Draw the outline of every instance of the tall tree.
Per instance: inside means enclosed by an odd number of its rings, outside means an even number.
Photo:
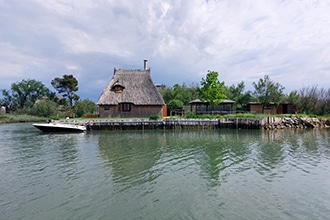
[[[283,97],[283,92],[284,88],[280,83],[276,83],[270,80],[270,77],[266,74],[263,79],[259,79],[258,83],[253,82],[253,85],[255,89],[254,93],[253,93],[258,100],[263,106],[263,110],[262,110],[264,113],[264,108],[265,106],[270,104],[271,102],[276,104],[277,105]]]
[[[322,88],[320,89],[319,90],[317,86],[314,86],[310,87],[305,87],[300,90],[299,94],[299,98],[297,106],[298,109],[307,114],[328,115],[330,114],[330,88],[326,89]]]
[[[232,100],[235,101],[238,108],[242,108],[242,107],[250,102],[251,98],[250,90],[244,93],[245,87],[245,85],[243,81],[239,83],[238,82],[237,86],[233,85],[228,88],[227,89],[227,97]]]
[[[16,109],[20,109],[29,108],[33,106],[36,100],[41,98],[45,96],[48,97],[55,96],[50,91],[42,82],[31,79],[23,79],[22,81],[14,83],[11,86],[11,92],[7,90],[2,90],[3,95],[4,99],[3,99],[9,109],[15,111]]]
[[[201,86],[198,90],[199,97],[204,101],[207,101],[212,107],[212,111],[214,107],[214,106],[220,104],[223,100],[227,98],[225,94],[225,87],[224,82],[220,82],[218,78],[218,72],[212,71],[209,70],[207,75],[205,79],[203,77],[201,81]]]
[[[76,78],[72,75],[63,75],[63,78],[54,78],[51,82],[52,86],[60,93],[63,94],[63,97],[67,97],[69,99],[70,107],[74,106],[73,105],[73,100],[77,101],[79,98],[79,96],[74,92],[78,91],[78,82]]]
[[[165,85],[161,85],[158,89],[162,96],[165,102],[165,103],[169,104],[171,101],[175,100],[175,102],[181,101],[179,102],[186,106],[188,103],[194,99],[196,99],[197,93],[196,95],[197,86],[194,86],[192,83],[190,87],[186,86],[187,85],[183,83],[182,85],[176,84],[172,87],[166,87]]]

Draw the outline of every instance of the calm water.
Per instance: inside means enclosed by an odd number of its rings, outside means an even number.
[[[95,131],[79,134],[47,134],[40,132],[28,124],[10,124],[0,125],[0,219],[22,219],[26,220],[53,219],[230,219],[329,219],[330,212],[330,129],[293,131],[289,130],[273,132],[246,130],[144,131]]]

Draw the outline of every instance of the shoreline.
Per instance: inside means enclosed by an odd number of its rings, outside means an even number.
[[[299,117],[300,116],[292,117],[280,117],[266,116],[261,118],[235,118],[201,119],[192,119],[178,118],[174,119],[168,118],[164,118],[156,120],[147,119],[103,119],[93,118],[80,120],[70,119],[54,120],[55,123],[64,123],[88,126],[93,130],[135,130],[168,129],[222,129],[226,128],[235,129],[256,129],[267,130],[290,129],[322,128],[326,128],[330,127],[330,118]],[[41,122],[48,121],[44,118],[22,115],[11,115],[0,118],[0,124],[13,123]]]
[[[327,128],[330,127],[330,118],[323,119],[304,117],[270,117],[256,118],[237,118],[205,119],[185,119],[181,118],[173,119],[161,119],[157,120],[141,119],[136,119],[108,120],[104,119],[96,120],[98,119],[87,120],[58,120],[54,122],[89,126],[93,130],[138,130],[167,129],[171,130],[184,129],[222,129],[226,128],[237,129],[257,129],[266,130],[289,129],[323,128]]]

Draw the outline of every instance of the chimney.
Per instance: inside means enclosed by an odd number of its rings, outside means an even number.
[[[144,60],[144,70],[147,70],[147,64],[148,60]]]

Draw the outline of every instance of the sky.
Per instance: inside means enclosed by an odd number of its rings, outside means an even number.
[[[329,88],[330,74],[330,0],[119,0],[0,0],[0,89],[11,89],[11,84],[26,79],[32,79],[40,81],[53,91],[56,91],[49,82],[56,77],[61,77],[65,74],[71,74],[77,77],[79,89],[76,93],[83,99],[87,98],[96,101],[114,73],[114,69],[143,69],[143,60],[147,60],[154,83],[170,86],[184,83],[188,86],[201,82],[209,70],[219,72],[219,81],[224,81],[227,86],[236,85],[244,80],[247,90],[254,91],[253,82],[257,82],[267,74],[274,81],[285,87],[285,93],[311,86],[318,86],[318,88]]]

